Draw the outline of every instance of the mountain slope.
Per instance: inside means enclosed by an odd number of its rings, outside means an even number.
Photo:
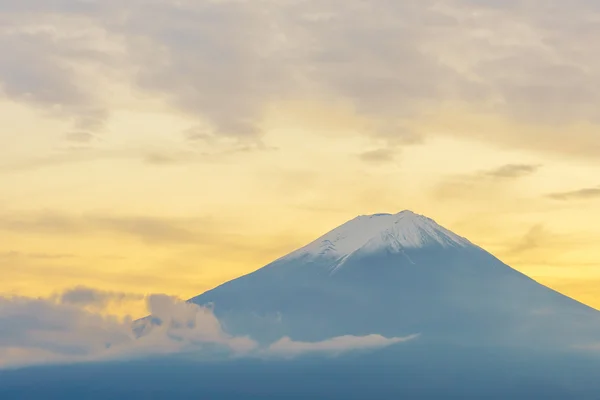
[[[402,336],[418,333],[428,340],[458,343],[522,345],[581,345],[600,338],[600,313],[542,285],[509,267],[487,252],[423,216],[406,211],[396,214],[381,214],[357,217],[302,248],[250,274],[224,284],[189,301],[203,305],[213,304],[215,313],[231,334],[244,334],[266,343],[288,335],[295,340],[314,341],[347,334],[362,335],[375,333],[387,336]]]

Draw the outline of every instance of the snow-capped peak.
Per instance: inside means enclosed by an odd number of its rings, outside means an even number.
[[[289,256],[300,256],[306,254],[316,256],[327,256],[338,258],[349,255],[359,250],[368,251],[375,251],[383,249],[399,252],[404,249],[428,247],[433,245],[445,247],[466,247],[472,245],[469,241],[444,228],[431,219],[407,210],[396,214],[379,214],[359,216],[349,221],[293,253]]]

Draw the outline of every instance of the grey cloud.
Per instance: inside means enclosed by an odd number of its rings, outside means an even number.
[[[313,13],[320,9],[325,9],[334,15],[330,20],[305,21],[299,20],[294,21],[309,33],[309,37],[316,46],[307,55],[307,61],[314,70],[314,78],[337,94],[352,100],[360,110],[368,114],[385,117],[388,123],[397,123],[391,117],[406,117],[420,112],[423,105],[459,96],[460,88],[465,81],[460,75],[419,48],[426,40],[430,30],[438,27],[455,26],[456,20],[433,10],[431,1],[415,3],[397,2],[385,2],[377,4],[354,1],[347,3],[342,8],[337,1],[305,2],[305,9],[299,15]]]
[[[483,176],[494,178],[503,179],[511,179],[523,177],[535,173],[540,167],[539,165],[517,164],[510,164],[498,168],[493,170],[483,172]]]
[[[182,226],[178,221],[171,221],[162,219],[143,217],[118,218],[116,217],[91,217],[89,220],[92,226],[96,226],[100,228],[129,234],[141,238],[146,241],[151,242],[178,242],[187,243],[197,241],[198,235]]]
[[[12,260],[21,258],[32,259],[53,260],[64,259],[75,258],[76,256],[72,254],[58,253],[48,253],[28,252],[12,251],[0,253],[0,259],[8,259]]]
[[[4,51],[8,51],[8,48],[14,46],[11,51],[14,57],[3,57],[0,72],[2,79],[2,87],[7,95],[18,100],[22,98],[52,106],[63,104],[75,104],[83,102],[84,95],[71,80],[71,72],[68,67],[57,62],[39,63],[38,56],[48,56],[47,52],[51,53],[57,50],[51,38],[45,33],[38,34],[3,34],[0,43],[0,48]]]
[[[151,4],[144,4],[131,10],[130,19],[121,28],[126,36],[143,40],[132,40],[130,50],[138,62],[143,63],[138,78],[138,84],[149,90],[168,94],[173,103],[193,115],[200,115],[207,118],[217,133],[242,137],[255,136],[259,129],[259,121],[265,104],[280,97],[292,83],[288,63],[276,48],[279,34],[274,27],[278,23],[273,20],[264,4],[252,4],[248,2],[182,2],[176,6],[172,3],[159,1]],[[148,18],[153,18],[154,23],[148,25]],[[157,55],[166,61],[157,62]]]
[[[142,161],[146,164],[154,166],[167,166],[176,165],[199,161],[203,160],[207,160],[210,156],[209,154],[196,154],[189,152],[153,152],[142,155]]]
[[[575,233],[559,233],[551,231],[543,224],[535,224],[528,229],[521,235],[505,244],[505,249],[500,252],[500,256],[505,258],[511,262],[532,265],[534,264],[546,267],[577,267],[584,268],[597,266],[593,263],[579,262],[568,262],[561,259],[560,253],[571,252],[580,252],[587,246],[593,246],[598,240],[598,238],[585,232]]]
[[[0,0],[0,12],[5,13],[20,13],[27,14],[39,12],[47,12],[73,14],[77,14],[85,12],[93,12],[98,10],[98,2],[86,0],[22,0],[17,2],[10,0]]]
[[[252,151],[253,149],[248,148],[243,150],[231,148],[230,150],[208,152],[196,151],[154,151],[143,154],[141,158],[143,163],[153,166],[169,166],[185,164],[202,163],[225,161],[224,157],[238,152],[247,151]]]
[[[548,240],[554,237],[547,231],[543,225],[539,224],[534,226],[520,239],[518,243],[511,247],[508,251],[508,255],[516,255],[532,250],[536,249],[546,244],[547,244]]]
[[[537,172],[541,166],[528,164],[508,164],[489,170],[479,171],[469,174],[450,176],[436,185],[434,192],[437,197],[442,197],[446,198],[455,197],[471,194],[475,191],[484,189],[488,192],[499,186],[508,184],[520,178],[524,178]]]
[[[0,228],[7,231],[47,233],[52,234],[62,232],[80,233],[83,229],[83,226],[75,219],[59,214],[45,213],[27,218],[17,218],[13,216],[6,216],[0,219]]]
[[[83,144],[88,144],[94,141],[95,140],[95,136],[88,132],[80,131],[78,132],[71,132],[66,134],[65,137],[67,141]]]
[[[68,304],[78,306],[93,306],[101,309],[111,302],[121,302],[125,300],[143,299],[143,296],[127,293],[100,290],[83,286],[78,286],[62,293],[59,297],[62,304]]]
[[[509,40],[517,40],[519,34],[551,38],[554,27],[571,28],[559,25],[560,8],[540,8],[546,19],[541,19],[520,1],[499,9],[486,3],[467,3],[459,1],[444,9],[429,1],[414,3],[384,2],[375,4],[356,1],[344,2],[332,1],[316,1],[272,3],[250,6],[244,2],[221,2],[199,7],[188,4],[175,8],[163,3],[143,12],[165,14],[163,25],[150,29],[138,20],[132,25],[164,48],[170,63],[146,71],[149,77],[141,85],[167,92],[184,108],[208,116],[220,131],[248,135],[257,130],[256,124],[265,105],[280,98],[301,93],[347,99],[360,112],[377,120],[377,130],[390,132],[392,126],[436,109],[448,101],[466,102],[482,110],[500,110],[507,116],[540,124],[596,117],[596,91],[590,89],[590,82],[599,80],[585,71],[599,62],[585,57],[577,67],[567,53],[572,50],[560,43],[541,43],[525,40],[516,45],[508,45],[503,33],[511,33]],[[452,64],[461,44],[482,57],[473,59],[465,58],[466,65],[459,68]],[[210,20],[206,28],[196,30],[190,26],[197,21]],[[194,44],[203,50],[196,58],[188,53]],[[513,33],[512,23],[524,32]],[[191,81],[189,71],[199,71]],[[483,32],[481,39],[473,32]]]
[[[164,153],[150,153],[145,155],[143,159],[145,163],[156,165],[167,165],[179,163],[181,161],[181,157],[178,157]]]
[[[149,243],[178,243],[185,244],[197,242],[204,235],[200,232],[186,228],[182,221],[147,217],[121,217],[94,215],[74,216],[57,213],[41,213],[32,215],[19,216],[0,216],[0,230],[18,232],[49,234],[60,234],[69,235],[85,233],[111,232],[132,236]]]
[[[193,354],[202,352],[204,345],[211,344],[230,350],[233,354],[243,354],[255,348],[256,344],[248,338],[230,336],[223,331],[219,322],[210,310],[186,303],[164,295],[148,295],[149,310],[153,318],[159,319],[164,323],[150,330],[142,337],[136,338],[133,332],[131,318],[120,319],[91,312],[81,307],[97,299],[71,291],[63,295],[70,299],[66,302],[56,302],[50,299],[12,298],[0,298],[0,368],[25,366],[48,363],[68,363],[110,359],[125,359],[151,355],[180,353]]]
[[[256,140],[261,130],[260,122],[268,106],[281,100],[300,98],[348,102],[359,113],[374,121],[371,134],[393,142],[405,134],[395,129],[419,118],[434,118],[448,103],[465,105],[475,113],[490,114],[545,128],[537,132],[478,133],[487,140],[530,149],[593,156],[600,152],[599,135],[576,131],[567,136],[554,125],[585,121],[600,124],[600,58],[593,49],[600,47],[599,8],[591,1],[562,2],[541,0],[500,2],[461,0],[443,3],[427,0],[417,2],[341,0],[173,2],[168,0],[117,2],[38,1],[32,0],[21,2],[1,2],[0,9],[13,32],[2,37],[0,49],[20,49],[11,59],[0,63],[0,79],[9,97],[78,116],[79,124],[97,128],[107,116],[109,106],[96,100],[93,89],[70,72],[74,65],[91,64],[112,71],[138,71],[130,77],[139,88],[157,94],[190,115],[208,120],[217,135]],[[88,25],[113,35],[127,48],[126,54],[116,54],[87,46],[86,38],[60,37],[53,40],[22,28],[43,24],[61,27],[57,15],[77,16]],[[414,132],[415,139],[428,133]]]
[[[30,14],[21,18],[8,14],[0,14],[0,23],[4,24],[0,32],[0,52],[12,55],[0,58],[0,92],[13,100],[29,103],[53,115],[63,118],[74,119],[74,128],[96,130],[101,128],[108,114],[107,106],[96,100],[93,85],[77,80],[77,68],[88,61],[98,62],[110,56],[102,52],[90,50],[91,46],[83,34],[57,35],[52,29],[42,28],[32,23],[32,18]],[[48,16],[37,21],[38,25],[44,23],[63,29],[60,18]],[[31,14],[37,11],[33,9]]]
[[[102,318],[98,315],[89,313],[74,307],[57,304],[49,300],[25,298],[0,298],[0,367],[38,362],[59,361],[73,358],[84,357],[88,354],[106,349],[107,344],[122,344],[129,340],[129,334],[120,321]]]
[[[221,146],[210,152],[169,150],[157,151],[148,151],[141,149],[102,150],[91,147],[89,142],[85,142],[83,137],[76,138],[70,138],[74,146],[66,148],[62,152],[51,155],[10,163],[0,164],[0,173],[4,172],[9,173],[34,171],[41,168],[55,167],[59,166],[99,161],[126,160],[130,159],[137,160],[149,165],[158,166],[163,166],[186,163],[213,163],[226,162],[228,156],[244,152],[248,152],[272,150],[272,148],[236,144],[231,146]]]
[[[585,200],[600,198],[600,185],[599,187],[585,188],[573,191],[549,194],[548,197],[551,199],[559,201]]]
[[[67,154],[55,155],[37,158],[36,159],[24,160],[14,163],[0,165],[0,172],[23,172],[32,171],[40,168],[44,168],[76,163],[91,161],[97,159],[97,155],[86,154],[84,153],[71,152]]]
[[[21,160],[17,162],[0,164],[0,172],[24,172],[33,171],[42,168],[54,167],[72,164],[83,163],[102,160],[115,160],[137,158],[141,157],[139,151],[135,151],[126,149],[118,150],[104,150],[94,149],[88,146],[74,146],[53,154],[41,157]]]
[[[359,155],[359,158],[363,161],[370,163],[384,163],[389,162],[394,160],[396,155],[394,150],[389,148],[383,148],[364,152]]]
[[[256,151],[273,151],[279,148],[267,145],[262,141],[256,138],[248,138],[230,137],[216,134],[205,128],[197,127],[193,127],[183,132],[183,137],[186,142],[192,146],[214,149],[211,153],[200,153],[208,157],[217,155],[222,156],[239,153],[244,153]]]

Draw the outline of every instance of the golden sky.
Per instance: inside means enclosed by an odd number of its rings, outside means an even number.
[[[116,2],[26,0],[0,3],[0,210],[0,295],[44,296],[79,285],[134,294],[165,293],[186,298],[265,265],[357,215],[408,209],[424,214],[488,250],[513,267],[574,298],[600,309],[600,51],[600,6],[590,1],[429,1],[292,0],[134,1]]]

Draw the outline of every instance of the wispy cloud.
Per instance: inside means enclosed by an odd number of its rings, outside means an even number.
[[[499,168],[481,172],[480,176],[498,179],[514,179],[530,175],[538,171],[541,166],[540,165],[520,164],[510,164],[499,167]]]
[[[548,240],[555,237],[549,233],[543,225],[537,224],[527,231],[523,237],[519,239],[518,243],[510,247],[510,249],[506,252],[511,255],[516,255],[532,250],[536,249],[544,245],[547,245]]]
[[[542,166],[530,164],[509,164],[486,170],[474,171],[474,173],[450,176],[436,185],[434,189],[434,195],[437,197],[450,198],[467,196],[478,190],[483,190],[487,191],[495,189],[500,185],[507,185],[513,183],[519,179],[535,174]]]
[[[232,156],[277,150],[278,149],[257,142],[248,144],[237,141],[232,143],[212,142],[203,149],[192,148],[191,150],[168,149],[160,150],[134,149],[127,148],[101,149],[91,146],[97,138],[96,136],[85,141],[83,136],[76,140],[67,135],[67,143],[72,144],[59,152],[29,159],[24,159],[14,162],[0,163],[0,173],[27,172],[43,169],[102,161],[107,162],[134,160],[150,166],[170,166],[186,164],[197,164],[208,163],[213,164],[226,163]]]
[[[135,237],[149,243],[192,243],[198,241],[202,236],[202,232],[188,228],[181,220],[151,217],[122,217],[106,215],[70,215],[62,213],[51,213],[47,212],[21,216],[15,215],[8,215],[0,216],[0,230],[15,232],[43,234],[54,234],[72,235],[86,233],[95,233],[110,232]],[[207,221],[198,221],[200,226],[205,225]],[[190,220],[185,221],[188,225]]]
[[[4,163],[0,163],[0,173],[25,172],[46,169],[50,167],[58,167],[67,165],[80,164],[101,160],[112,161],[139,157],[139,152],[132,152],[128,150],[102,150],[96,149],[92,150],[87,147],[82,151],[73,151],[73,146],[66,151],[57,152],[43,156],[29,159],[23,159],[16,162]],[[79,142],[75,150],[82,150],[81,144],[87,144]],[[73,141],[72,144],[77,144]]]
[[[585,188],[573,191],[554,193],[548,195],[549,198],[554,200],[561,201],[587,200],[600,198],[600,187]]]
[[[30,252],[10,251],[0,253],[0,259],[5,259],[12,260],[20,258],[32,259],[51,260],[58,260],[74,258],[77,256],[73,254],[63,253],[52,253]]]
[[[319,342],[302,342],[294,341],[287,337],[283,338],[269,346],[268,350],[268,354],[279,356],[288,357],[314,353],[337,354],[358,350],[368,350],[386,347],[391,345],[416,339],[420,335],[413,335],[402,337],[387,338],[380,335],[370,335],[366,336],[342,336]]]
[[[77,144],[88,144],[92,142],[96,139],[96,136],[88,132],[80,131],[76,132],[71,132],[66,134],[65,137],[66,140]]]
[[[95,308],[104,308],[108,304],[112,302],[121,302],[127,300],[139,300],[143,299],[143,296],[136,294],[102,290],[92,288],[83,286],[78,286],[74,288],[66,290],[58,296],[60,303],[82,307],[92,306]]]
[[[168,165],[177,164],[181,163],[185,161],[187,157],[180,155],[176,155],[164,153],[152,152],[154,153],[149,153],[145,155],[143,159],[145,163],[155,165]]]
[[[386,163],[394,160],[396,156],[396,150],[389,148],[382,148],[378,149],[367,151],[360,154],[359,157],[361,160],[369,163],[373,163],[377,164],[382,163]]]

